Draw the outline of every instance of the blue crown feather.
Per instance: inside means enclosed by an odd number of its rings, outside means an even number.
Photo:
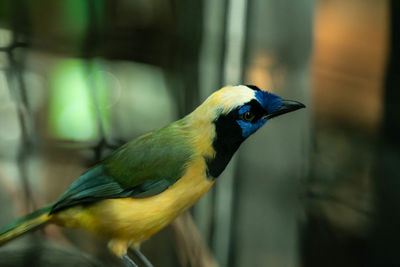
[[[255,91],[255,96],[256,98],[265,110],[269,113],[271,113],[279,109],[282,105],[282,98],[272,93],[265,91]]]

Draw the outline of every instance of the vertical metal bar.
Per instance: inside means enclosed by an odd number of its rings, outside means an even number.
[[[298,100],[306,104],[307,110],[270,122],[240,148],[243,152],[240,156],[240,173],[247,176],[239,176],[235,184],[240,192],[237,199],[240,205],[234,214],[235,229],[234,234],[239,244],[233,252],[234,259],[233,266],[256,266],[262,263],[266,266],[298,266],[298,213],[300,206],[298,199],[300,192],[300,181],[307,172],[309,162],[308,145],[310,134],[309,103],[308,99],[309,79],[309,58],[311,50],[312,8],[314,0],[305,0],[298,2],[287,0],[278,1],[272,0],[253,0],[248,2],[248,45],[246,49],[247,56],[245,61],[246,75],[246,80],[251,83],[255,82],[264,90],[273,90],[286,98]],[[271,85],[280,78],[278,72],[279,68],[285,72],[284,78],[271,89]],[[255,74],[253,67],[257,69]],[[270,76],[270,80],[264,76]]]
[[[214,237],[214,247],[216,256],[221,266],[228,266],[229,260],[229,255],[232,221],[233,199],[235,172],[237,157],[236,155],[218,180],[216,191],[216,202],[215,217],[216,219]],[[226,42],[225,50],[223,83],[235,85],[241,83],[243,68],[243,55],[245,39],[245,32],[247,0],[229,0],[228,4]]]
[[[205,99],[214,91],[218,89],[222,86],[223,62],[223,50],[225,32],[226,8],[227,1],[204,0],[202,39],[200,54],[199,69],[199,75],[200,99],[201,101]],[[213,224],[213,195],[214,191],[212,191],[203,197],[195,206],[193,210],[194,218],[201,233],[207,242],[210,242]]]

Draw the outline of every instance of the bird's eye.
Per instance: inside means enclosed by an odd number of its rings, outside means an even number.
[[[254,119],[255,115],[250,111],[247,111],[241,115],[241,118],[243,121],[250,122]]]

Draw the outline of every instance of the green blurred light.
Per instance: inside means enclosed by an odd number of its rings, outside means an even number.
[[[107,93],[103,78],[98,64],[93,64],[90,69],[85,67],[83,60],[75,59],[66,59],[55,66],[50,76],[49,123],[50,132],[53,137],[70,140],[79,141],[86,141],[96,139],[99,135],[99,128],[96,116],[96,110],[95,101],[90,86],[96,90],[94,95],[99,108],[100,119],[104,124],[103,126],[106,131],[109,128],[107,102]]]

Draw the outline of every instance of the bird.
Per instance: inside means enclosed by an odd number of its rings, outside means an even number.
[[[152,266],[150,262],[139,250],[141,244],[166,226],[195,203],[211,188],[225,168],[241,144],[268,121],[276,117],[305,107],[303,103],[283,99],[277,95],[252,85],[224,86],[213,93],[193,111],[184,117],[168,125],[145,134],[123,145],[77,178],[56,201],[0,229],[0,245],[31,231],[49,224],[70,228],[81,228],[107,240],[108,250],[129,267],[139,266],[128,255],[128,250],[132,249],[145,266]]]

